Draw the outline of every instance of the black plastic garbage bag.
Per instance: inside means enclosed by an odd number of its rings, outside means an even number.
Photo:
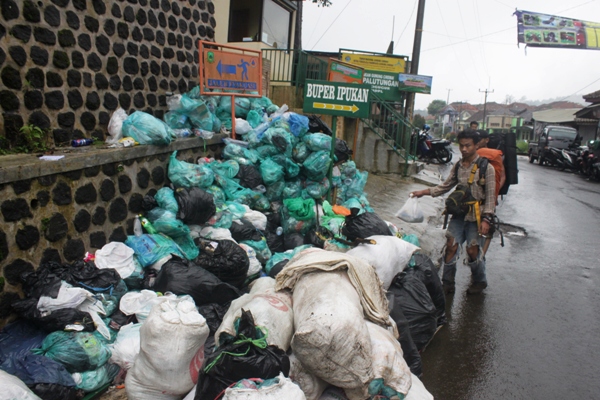
[[[388,302],[390,309],[390,316],[396,323],[400,335],[399,339],[402,349],[404,358],[412,373],[419,377],[422,377],[422,360],[418,350],[412,338],[410,330],[409,323],[402,310],[402,307],[396,299],[395,295],[389,291],[387,294]]]
[[[200,255],[194,260],[195,264],[210,272],[222,281],[238,288],[242,288],[247,276],[249,265],[249,260],[246,251],[239,246],[235,242],[228,240],[217,240],[209,242],[200,242]]]
[[[267,333],[255,327],[253,318],[251,313],[243,310],[237,331],[237,336],[233,337],[229,336],[220,345],[212,355],[205,360],[205,366],[200,375],[198,380],[195,400],[214,399],[233,383],[242,379],[253,378],[271,379],[282,373],[288,377],[290,365],[289,359],[285,352],[275,346],[268,346],[265,337]]]
[[[207,222],[216,212],[216,208],[214,202],[213,195],[197,187],[193,187],[191,188],[179,188],[175,191],[175,195],[179,208],[177,214],[177,218],[189,225],[201,225]]]
[[[145,195],[142,200],[142,210],[146,212],[158,207],[158,204],[154,196],[149,195]]]
[[[269,213],[265,213],[265,214],[267,218],[267,230],[271,232],[276,232],[277,228],[281,226],[281,213],[277,212],[267,212]]]
[[[138,323],[137,317],[133,314],[129,315],[124,314],[118,307],[113,313],[110,318],[109,327],[114,330],[118,331],[124,326],[130,323]],[[143,283],[142,286],[143,289]]]
[[[262,240],[262,235],[260,231],[249,221],[242,217],[241,219],[233,221],[229,229],[231,233],[233,239],[238,242],[249,240],[250,241],[258,241]]]
[[[304,237],[304,244],[310,244],[316,247],[320,248],[324,248],[326,240],[333,239],[333,235],[326,229],[321,227],[316,227],[318,228],[313,228],[307,232],[307,233]]]
[[[37,327],[47,332],[53,332],[58,330],[63,331],[68,325],[77,325],[81,326],[83,331],[93,332],[96,329],[90,314],[73,308],[66,308],[53,311],[52,313],[43,317],[37,308],[38,298],[33,297],[14,301],[11,305],[14,312],[24,319],[30,322]]]
[[[304,245],[304,237],[302,234],[298,233],[291,233],[289,234],[285,234],[284,237],[284,249],[287,250],[293,250],[297,247]]]
[[[223,319],[229,308],[230,302],[222,304],[214,303],[197,306],[198,312],[205,318],[210,331],[210,336],[214,336],[216,332],[221,324]]]
[[[75,383],[71,375],[62,364],[47,357],[33,354],[30,350],[40,347],[47,334],[28,322],[23,320],[17,320],[4,328],[0,333],[0,369],[21,379],[25,384],[30,386],[42,383],[53,384],[63,387],[69,386],[74,387]]]
[[[261,173],[255,166],[251,165],[246,165],[240,164],[238,173],[235,178],[239,179],[239,184],[244,187],[252,189],[264,184]]]
[[[268,274],[271,277],[275,279],[279,272],[281,272],[284,267],[286,266],[289,261],[289,259],[284,259],[276,264],[272,267]]]
[[[395,297],[395,303],[401,307],[403,313],[409,322],[410,332],[414,343],[419,351],[423,349],[431,339],[435,333],[437,326],[437,311],[424,283],[420,279],[416,272],[413,268],[409,268],[396,276],[388,291],[392,293]]]
[[[417,253],[413,255],[415,262],[415,271],[420,279],[425,285],[436,309],[437,322],[438,326],[442,325],[446,323],[445,308],[446,306],[442,283],[439,277],[435,266],[430,258],[422,254]]]
[[[222,281],[210,272],[185,259],[175,256],[164,264],[151,284],[150,282],[153,278],[149,278],[147,288],[161,293],[170,292],[179,295],[188,294],[193,298],[197,306],[213,303],[224,304],[229,302],[234,299],[238,298],[241,294],[236,288],[229,284]]]
[[[351,208],[351,214],[345,218],[345,223],[341,232],[351,241],[357,238],[364,239],[374,235],[385,235],[392,236],[392,235],[388,226],[376,213],[370,212],[366,212],[362,214],[358,215],[359,209],[357,208]]]
[[[76,400],[81,399],[84,395],[83,391],[78,390],[74,387],[70,387],[57,384],[38,383],[29,387],[35,394],[43,400]]]
[[[331,136],[332,132],[328,125],[324,122],[317,116],[313,114],[313,115],[308,116],[309,120],[309,128],[308,132],[314,133],[318,132],[322,132],[326,134]]]
[[[277,235],[276,233],[268,231],[264,231],[263,233],[267,241],[267,245],[272,253],[283,252],[286,250],[284,244],[284,240],[283,235]]]
[[[337,138],[336,137],[336,142],[334,151],[335,153],[335,160],[336,164],[339,163],[347,161],[353,153],[353,151],[348,147],[347,142],[341,139]]]

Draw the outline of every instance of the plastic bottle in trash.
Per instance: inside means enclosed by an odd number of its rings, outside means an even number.
[[[277,226],[276,233],[279,237],[280,236],[283,234],[283,229],[280,225],[278,228]]]
[[[191,130],[189,129],[173,129],[173,133],[174,133],[176,137],[181,138],[189,137],[193,134]]]
[[[257,192],[262,193],[264,194],[267,190],[265,186],[263,185],[258,185],[258,186],[253,189],[253,190]]]
[[[85,139],[78,139],[72,140],[71,145],[72,143],[72,147],[79,147],[91,145],[94,142],[93,139],[87,138],[83,138]]]
[[[158,233],[157,231],[146,217],[140,217],[141,225],[142,225],[148,234],[154,234]]]
[[[135,218],[133,232],[134,230],[134,235],[137,236],[137,237],[142,236],[143,232],[142,225],[140,220],[140,216],[136,216]]]

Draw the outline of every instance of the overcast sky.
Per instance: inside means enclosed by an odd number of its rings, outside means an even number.
[[[586,94],[600,89],[600,50],[527,48],[522,44],[517,47],[517,18],[512,15],[515,9],[557,15],[589,21],[600,22],[600,0],[426,0],[419,74],[433,76],[432,95],[416,95],[416,109],[423,109],[434,99],[457,101],[483,103],[483,93],[478,92],[487,88],[495,92],[488,95],[488,100],[503,103],[508,95],[519,101],[524,97],[531,100],[537,100]],[[303,33],[303,46],[304,50],[335,51],[345,48],[385,53],[392,37],[393,19],[395,15],[394,39],[395,43],[394,54],[412,56],[417,0],[331,0],[333,5],[324,9],[309,1],[304,2]]]

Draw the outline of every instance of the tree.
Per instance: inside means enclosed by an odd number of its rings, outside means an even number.
[[[514,96],[510,95],[506,95],[505,99],[505,103],[508,105],[514,103],[515,101],[515,100]]]
[[[330,0],[312,0],[313,3],[318,3],[318,6],[328,7],[329,6],[332,4]]]
[[[430,116],[431,115],[435,115],[439,113],[447,104],[444,100],[441,100],[437,99],[439,100],[434,100],[428,105],[427,110]]]
[[[422,128],[425,123],[426,122],[424,117],[423,116],[419,114],[415,114],[413,118],[412,124],[416,127],[421,128]]]

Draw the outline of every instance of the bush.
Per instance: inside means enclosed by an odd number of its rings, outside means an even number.
[[[456,141],[457,133],[455,132],[450,132],[446,134],[445,139],[451,141],[449,142],[454,142]]]
[[[524,140],[518,140],[516,145],[517,147],[518,153],[525,154],[529,153],[528,152],[528,142]]]

